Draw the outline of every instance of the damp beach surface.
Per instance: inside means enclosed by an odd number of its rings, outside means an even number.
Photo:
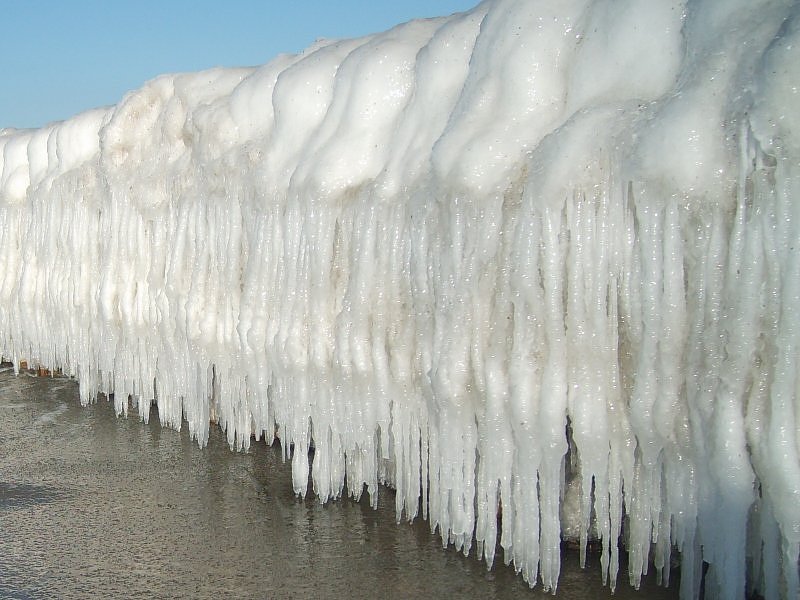
[[[396,524],[392,489],[380,488],[377,511],[370,507],[366,492],[358,503],[348,497],[322,505],[311,492],[302,500],[293,494],[290,463],[283,463],[280,446],[254,442],[246,452],[230,452],[223,433],[213,426],[208,446],[201,450],[183,427],[182,432],[160,427],[155,409],[148,424],[115,416],[113,406],[104,400],[81,409],[76,382],[63,378],[36,377],[6,369],[0,375],[0,593],[1,598],[344,598],[550,598],[539,585],[533,590],[498,558],[492,571],[479,559],[444,548],[423,519]],[[586,570],[579,569],[577,552],[565,549],[557,597],[567,599],[612,597],[600,580],[599,555],[590,553]],[[652,574],[637,593],[629,587],[623,564],[614,598],[677,598],[677,580],[667,589],[655,585]]]

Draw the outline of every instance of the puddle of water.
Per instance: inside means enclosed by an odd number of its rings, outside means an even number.
[[[27,484],[19,484],[7,482],[0,482],[0,510],[17,507],[23,507],[35,504],[51,502],[59,496],[59,492],[57,489],[43,486]]]

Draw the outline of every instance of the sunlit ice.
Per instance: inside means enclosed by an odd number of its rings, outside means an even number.
[[[463,14],[412,22],[360,39],[319,42],[299,55],[282,55],[262,67],[165,75],[126,95],[118,104],[39,129],[0,132],[0,350],[3,356],[56,368],[79,379],[83,403],[112,393],[118,413],[136,410],[146,420],[153,402],[163,425],[187,428],[202,446],[212,419],[235,450],[277,435],[291,463],[295,492],[306,495],[309,481],[320,501],[395,487],[397,519],[423,516],[447,543],[494,562],[495,545],[531,585],[557,590],[562,539],[600,542],[603,579],[616,585],[620,544],[629,552],[629,579],[635,587],[650,563],[667,583],[673,554],[681,560],[681,597],[738,597],[797,598],[800,539],[800,353],[800,151],[797,83],[800,79],[800,10],[793,2],[537,2],[490,0]]]

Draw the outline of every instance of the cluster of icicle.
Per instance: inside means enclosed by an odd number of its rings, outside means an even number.
[[[253,435],[271,440],[276,431],[292,463],[295,490],[304,495],[310,477],[320,501],[367,490],[374,502],[380,482],[396,487],[397,519],[423,514],[446,542],[493,562],[498,533],[503,557],[531,583],[556,590],[562,538],[601,540],[603,579],[615,586],[621,542],[629,553],[629,581],[637,586],[650,560],[666,582],[673,552],[680,552],[682,597],[736,598],[754,590],[768,598],[797,598],[800,525],[800,11],[796,3],[775,1],[489,0],[466,14],[409,23],[364,39],[319,42],[300,55],[279,57],[263,67],[164,76],[127,95],[119,104],[36,130],[0,132],[0,352],[78,377],[83,403],[111,393],[119,413],[135,406],[145,420],[154,401],[162,423],[179,429],[184,421],[201,445],[214,417],[234,448],[247,448]]]

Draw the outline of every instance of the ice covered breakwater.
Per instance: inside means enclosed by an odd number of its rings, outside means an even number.
[[[397,488],[397,518],[423,515],[448,543],[493,560],[498,534],[504,557],[529,581],[556,590],[562,536],[602,539],[602,576],[615,585],[620,540],[629,552],[629,578],[636,585],[649,560],[668,579],[671,551],[681,553],[681,596],[698,597],[704,561],[706,597],[797,597],[800,538],[800,383],[797,376],[800,296],[799,12],[794,2],[631,2],[486,1],[466,14],[409,23],[364,39],[319,42],[298,56],[280,56],[263,67],[163,76],[128,94],[120,103],[33,131],[3,130],[0,139],[0,353],[29,359],[79,378],[83,402],[113,392],[119,413],[137,406],[143,419],[155,400],[162,423],[188,429],[204,445],[212,411],[235,449],[278,429],[300,494],[310,478],[321,501],[387,484]]]

